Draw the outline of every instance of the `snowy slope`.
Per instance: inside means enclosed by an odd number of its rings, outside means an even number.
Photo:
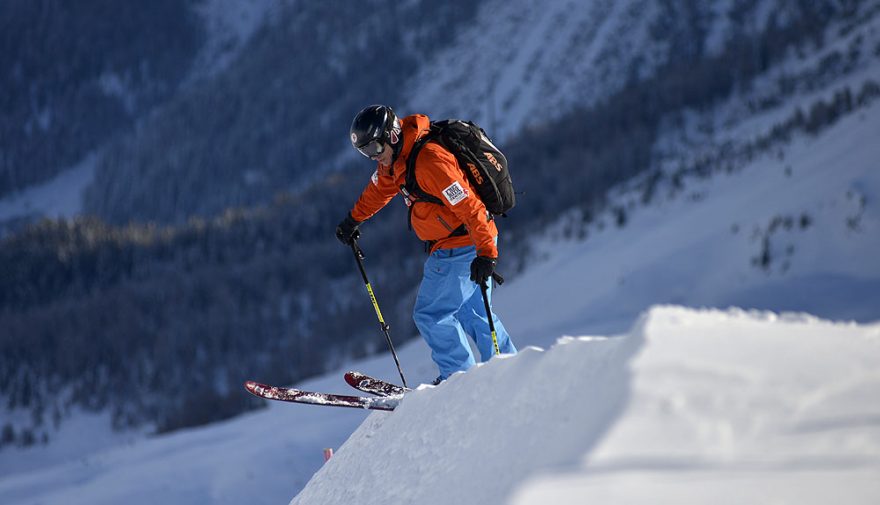
[[[38,470],[26,471],[7,467],[0,474],[0,502],[4,505],[23,504],[108,505],[121,503],[185,505],[197,503],[266,505],[286,502],[301,489],[322,464],[324,447],[338,448],[367,416],[366,410],[319,408],[267,402],[267,409],[201,428],[176,432],[170,435],[131,441],[124,445],[92,452],[84,451],[80,457],[61,461]],[[406,366],[407,378],[415,382],[430,381],[435,374],[427,359],[428,352],[420,342],[397,349]],[[301,385],[316,390],[346,392],[352,391],[342,380],[342,370]],[[394,364],[383,356],[351,365],[372,374],[393,377]],[[82,431],[76,435],[81,439],[92,438],[92,431]]]
[[[771,313],[700,311],[666,307],[653,309],[628,339],[645,338],[640,352],[629,364],[630,390],[626,409],[595,448],[565,471],[554,470],[533,478],[517,490],[513,504],[614,502],[619,503],[833,503],[876,503],[880,498],[880,372],[880,325],[834,324],[801,315],[776,316]]]
[[[615,228],[609,216],[604,216],[604,230],[593,224],[587,241],[549,242],[545,248],[549,256],[547,268],[530,270],[516,284],[530,288],[506,308],[515,315],[527,313],[534,300],[548,301],[541,319],[555,322],[553,326],[541,331],[524,316],[514,326],[545,332],[548,339],[560,331],[579,332],[602,330],[620,331],[639,313],[655,302],[721,307],[734,306],[778,310],[804,310],[829,318],[869,321],[880,318],[880,208],[875,203],[880,197],[880,145],[875,140],[880,127],[880,103],[874,103],[869,109],[841,120],[821,136],[821,141],[803,135],[785,149],[785,163],[769,156],[756,160],[741,171],[689,182],[682,196],[660,200],[647,209],[631,210],[625,228]],[[798,225],[771,233],[770,244],[779,258],[766,271],[751,262],[762,253],[763,235],[778,216],[798,218],[806,213],[812,222],[805,229]],[[578,293],[577,302],[567,301],[558,286],[567,286]],[[784,167],[793,166],[790,177]]]
[[[482,3],[474,25],[466,28],[449,46],[422,65],[404,88],[412,90],[411,97],[399,106],[401,111],[423,111],[435,117],[465,117],[484,125],[499,141],[517,133],[523,128],[557,118],[574,107],[590,105],[620,90],[630,79],[649,77],[670,58],[673,34],[696,28],[678,12],[665,11],[670,7],[651,0],[599,0],[588,2],[576,0],[547,0],[540,2],[514,2],[507,0],[489,0]],[[742,29],[756,32],[763,29],[773,9],[780,9],[784,18],[785,6],[776,1],[762,1],[746,7],[733,1],[717,1],[695,6],[706,31],[704,43],[708,54],[718,54],[727,46],[733,33],[732,18],[742,17]],[[481,78],[472,78],[476,71]]]
[[[617,90],[626,82],[628,68],[636,60],[642,61],[641,75],[649,75],[666,57],[664,45],[647,40],[650,24],[656,21],[656,3],[644,0],[580,2],[576,0],[553,0],[537,3],[494,0],[482,4],[477,18],[480,22],[466,29],[450,47],[419,68],[418,73],[410,79],[413,96],[401,110],[423,110],[428,106],[430,115],[441,117],[467,117],[483,124],[499,139],[515,133],[533,121],[541,122],[556,117],[575,104],[588,104]],[[466,75],[478,68],[482,79],[471,79]]]
[[[649,311],[626,336],[608,339],[595,337],[566,338],[546,352],[530,347],[514,358],[496,359],[437,388],[426,387],[409,395],[393,414],[372,414],[291,504],[361,503],[477,504],[496,503],[537,504],[616,503],[827,503],[832,496],[849,503],[875,503],[880,497],[880,373],[880,325],[833,324],[805,316],[778,317],[770,313],[697,311],[663,306]]]
[[[632,503],[745,503],[749,502],[826,503],[831,494],[848,503],[875,503],[880,497],[880,373],[880,326],[832,323],[804,315],[686,309],[670,306],[653,308],[622,337],[566,337],[546,351],[530,346],[515,357],[496,359],[437,388],[425,387],[409,395],[396,412],[367,415],[362,411],[281,404],[222,424],[138,442],[38,472],[0,477],[0,502],[5,504],[218,503],[279,503],[299,492],[294,504],[369,503],[583,503],[589,498]],[[401,350],[411,380],[427,380],[427,350],[418,342]],[[393,364],[386,357],[353,366],[392,378]],[[338,373],[304,385],[315,389],[345,391]],[[330,463],[321,467],[323,447],[339,448]]]
[[[239,0],[204,0],[194,8],[204,24],[206,35],[206,39],[193,65],[188,79],[190,83],[203,78],[209,78],[216,75],[228,66],[239,54],[255,31],[259,29],[265,21],[273,15],[273,11],[280,8],[281,2],[243,2]]]
[[[0,199],[0,236],[2,236],[2,226],[4,222],[33,215],[44,216],[48,218],[70,218],[80,213],[82,206],[82,194],[85,189],[92,181],[97,155],[93,153],[75,166],[62,172],[52,180]]]

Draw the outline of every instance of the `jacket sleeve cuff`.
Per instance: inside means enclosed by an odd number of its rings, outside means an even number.
[[[498,258],[498,250],[493,240],[491,246],[487,245],[481,246],[477,248],[477,255],[491,258],[496,259]]]

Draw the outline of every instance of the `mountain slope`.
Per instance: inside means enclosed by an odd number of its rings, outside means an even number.
[[[826,24],[815,20],[829,4],[811,4],[790,24],[773,22],[757,36],[707,57],[674,62],[657,75],[629,84],[606,101],[510,138],[518,189],[527,191],[515,213],[502,224],[502,271],[507,275],[539,258],[543,248],[571,255],[544,277],[528,277],[532,286],[512,316],[527,338],[555,337],[564,332],[623,331],[640,312],[656,302],[807,309],[826,317],[876,318],[876,177],[870,172],[878,90],[877,3],[834,9]],[[0,243],[0,328],[0,391],[4,396],[3,464],[15,464],[26,446],[64,436],[63,422],[81,410],[110,413],[115,428],[141,427],[162,432],[223,419],[256,406],[237,386],[256,370],[268,381],[296,381],[329,370],[345,359],[384,349],[374,333],[371,310],[361,291],[349,253],[336,243],[331,230],[368,178],[369,162],[358,167],[329,175],[301,194],[283,197],[268,207],[228,211],[220,218],[167,228],[145,225],[114,227],[95,219],[43,223]],[[404,206],[395,204],[363,229],[371,273],[398,339],[415,338],[409,313],[422,258],[419,245],[404,231]],[[260,95],[260,106],[250,109],[246,96],[267,84],[241,68],[220,78],[252,118],[291,121],[272,94]],[[249,70],[270,67],[287,46],[277,42],[308,39],[297,29],[314,18],[289,13],[277,22],[284,33],[261,29],[253,44],[276,50],[247,61]],[[236,136],[220,124],[187,151],[225,158],[224,150],[236,147],[213,133]],[[199,188],[222,180],[189,170],[190,157],[182,155],[167,167]],[[525,317],[535,300],[555,300],[546,309],[554,318],[539,325]],[[554,51],[560,47],[544,17],[528,40],[552,39]],[[419,47],[437,33],[409,32],[400,39]],[[621,29],[621,10],[589,30]],[[570,286],[584,287],[584,308],[568,304]],[[209,106],[227,95],[206,89],[194,90]],[[356,36],[341,46],[322,45],[322,51],[358,51]],[[207,117],[195,114],[161,119],[182,126]],[[186,127],[165,129],[160,136],[170,144],[179,139]],[[727,37],[698,31],[681,39],[694,42]],[[749,20],[761,4],[787,11],[791,4],[756,3],[746,8]],[[258,131],[241,122],[247,136],[276,132],[267,122]],[[150,160],[170,154],[163,142],[148,150]],[[330,15],[333,5],[311,4],[313,16]],[[345,138],[302,131],[308,136],[345,144]],[[39,447],[30,455],[45,462],[53,449]],[[190,192],[159,191],[167,203]],[[324,76],[356,71],[331,64]],[[668,14],[695,4],[670,1]],[[529,66],[517,65],[507,79],[522,77]],[[556,223],[555,235],[540,236],[547,223]],[[320,52],[309,55],[319,62],[337,61]],[[292,64],[284,78],[298,77],[301,69]],[[371,72],[383,73],[381,67],[357,60]],[[842,177],[826,171],[843,162]],[[339,118],[348,106],[334,100]],[[221,107],[214,119],[230,120]],[[325,126],[347,124],[325,118]],[[312,99],[296,105],[311,110]]]
[[[418,72],[410,81],[420,84],[406,98],[406,110],[426,110],[439,117],[465,117],[480,122],[502,141],[526,127],[543,123],[556,118],[574,107],[590,105],[617,91],[630,79],[647,77],[671,57],[680,57],[670,41],[675,38],[689,38],[696,47],[703,42],[684,34],[691,28],[671,18],[677,6],[639,0],[626,2],[602,1],[586,4],[569,0],[554,0],[536,4],[500,1],[483,2],[477,16],[478,22],[467,28],[453,44],[419,67]],[[479,72],[480,79],[466,79],[464,72]],[[712,23],[711,7],[693,5],[696,10],[705,9]],[[651,29],[666,24],[663,31]]]
[[[95,182],[86,194],[85,210],[112,222],[145,221],[183,223],[192,216],[212,217],[231,207],[261,205],[271,201],[279,191],[308,188],[308,183],[343,168],[337,157],[342,150],[352,155],[347,130],[354,113],[371,102],[397,103],[407,75],[448,37],[454,37],[459,28],[471,22],[475,8],[472,1],[441,5],[429,2],[390,3],[370,0],[355,7],[346,2],[336,0],[324,2],[294,2],[282,4],[221,71],[183,91],[136,131],[110,146],[97,166]]]
[[[122,8],[110,1],[86,0],[73,6],[50,0],[8,2],[0,14],[0,34],[0,68],[7,70],[2,78],[5,114],[0,119],[0,148],[5,153],[0,168],[0,237],[42,218],[72,218],[83,213],[83,192],[93,181],[95,164],[102,155],[102,149],[170,98],[215,76],[233,60],[273,11],[268,2],[248,3],[234,0],[162,1]]]
[[[122,8],[115,2],[92,0],[73,4],[51,0],[5,2],[0,17],[0,59],[3,113],[0,117],[0,196],[49,180],[61,171],[78,163],[98,147],[134,124],[137,119],[174,94],[187,75],[203,36],[202,27],[192,10],[191,2],[161,0],[145,5],[133,5]]]
[[[873,137],[880,127],[880,103],[876,102],[863,112],[846,118],[819,137],[800,136],[782,150],[785,162],[774,155],[761,156],[735,173],[683,179],[682,187],[671,194],[660,190],[659,195],[647,208],[640,206],[641,189],[621,194],[614,203],[627,210],[625,227],[617,228],[615,211],[604,213],[585,229],[588,241],[550,242],[542,249],[551,257],[573,258],[548,272],[541,269],[525,273],[519,282],[535,286],[531,296],[536,300],[559,300],[556,290],[583,288],[578,304],[548,304],[546,316],[561,325],[577,323],[578,333],[617,320],[619,324],[606,327],[617,331],[638,313],[654,303],[755,307],[776,310],[805,310],[830,318],[870,321],[880,318],[880,264],[875,253],[880,245],[880,208],[871,202],[880,194],[880,174],[875,167],[880,151]],[[548,235],[563,238],[575,221],[561,225]],[[512,309],[515,314],[527,308],[527,301]]]
[[[849,278],[846,288],[880,277],[875,256],[880,219],[873,195],[880,195],[872,134],[880,123],[880,102],[812,137],[802,136],[785,150],[792,178],[774,156],[761,157],[734,172],[711,179],[686,179],[685,190],[629,212],[626,227],[593,224],[586,241],[564,240],[565,220],[545,238],[545,258],[497,290],[495,305],[520,347],[541,346],[549,351],[525,350],[520,356],[491,362],[438,388],[418,391],[397,413],[373,415],[297,499],[299,503],[323,503],[357,490],[360,500],[434,499],[420,490],[447,491],[446,477],[513,476],[523,480],[469,482],[465,489],[489,503],[566,503],[572,495],[601,497],[628,489],[627,499],[647,503],[662,495],[683,503],[728,497],[735,501],[761,501],[765,496],[808,503],[825,502],[829,488],[852,504],[876,502],[877,446],[879,327],[821,321],[812,316],[657,308],[633,327],[637,314],[656,301],[725,306],[749,289],[759,293],[787,279],[809,279],[824,272]],[[24,473],[5,472],[0,481],[2,503],[75,503],[154,502],[276,503],[297,493],[320,467],[322,447],[340,447],[367,415],[359,411],[275,404],[268,409],[209,427],[141,440]],[[730,223],[766,224],[775,214],[810,213],[811,226],[778,231],[770,240],[796,245],[787,271],[766,270],[750,261],[762,251],[762,239],[731,230]],[[876,292],[839,291],[828,305],[829,284],[808,282],[817,292],[813,308],[829,316],[878,321]],[[392,379],[396,373],[390,357],[382,354],[302,385],[312,389],[347,392],[339,376],[349,367]],[[429,382],[437,374],[424,344],[416,340],[398,350],[409,382]],[[846,190],[856,187],[868,197],[856,231],[847,227],[859,203],[847,203]],[[783,309],[793,295],[805,295],[801,283],[793,282],[766,303]],[[575,338],[551,349],[561,335],[620,335],[624,338]],[[391,474],[408,477],[379,483],[377,479]]]
[[[207,218],[230,206],[265,204],[280,190],[301,191],[311,180],[353,165],[358,158],[347,143],[347,128],[355,112],[367,104],[380,102],[394,105],[401,114],[424,113],[436,117],[462,117],[479,121],[502,140],[608,98],[633,83],[655,76],[668,62],[694,60],[732,50],[769,29],[811,31],[834,18],[852,16],[861,4],[843,7],[832,1],[807,5],[785,2],[740,0],[718,5],[694,0],[601,2],[584,3],[565,0],[537,3],[493,0],[441,6],[423,1],[400,3],[371,2],[355,9],[344,2],[282,4],[223,70],[179,95],[137,131],[111,146],[98,164],[95,182],[86,197],[86,210],[113,222],[152,220],[179,224],[194,214]],[[780,40],[780,49],[792,41]]]

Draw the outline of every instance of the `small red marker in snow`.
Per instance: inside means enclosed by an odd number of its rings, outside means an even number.
[[[324,459],[326,463],[333,455],[333,449],[331,448],[325,448],[323,451],[324,455]]]

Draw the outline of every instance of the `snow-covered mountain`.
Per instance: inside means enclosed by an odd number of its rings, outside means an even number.
[[[346,128],[354,112],[368,102],[392,102],[403,113],[424,112],[435,117],[465,117],[482,123],[501,141],[567,113],[602,101],[630,83],[651,77],[668,62],[716,55],[772,26],[784,27],[804,14],[802,5],[774,0],[714,2],[687,1],[659,2],[644,0],[581,2],[562,0],[540,2],[489,0],[477,3],[464,2],[439,10],[428,2],[382,3],[357,9],[337,1],[318,6],[295,2],[272,4],[211,0],[183,6],[203,35],[176,93],[154,112],[137,118],[137,129],[88,150],[98,158],[84,209],[116,222],[152,219],[183,223],[191,214],[214,215],[231,206],[268,202],[280,189],[300,189],[317,174],[351,165],[357,156],[347,144]],[[122,76],[114,79],[108,96],[123,103],[137,92]],[[327,20],[330,12],[348,24],[349,37],[336,37],[337,26]],[[44,211],[39,198],[30,198],[30,209],[19,205],[19,215]],[[392,19],[400,25],[391,38],[379,36]],[[47,215],[58,215],[54,207],[46,206]],[[830,1],[829,10],[846,11]],[[868,10],[863,2],[852,9]],[[81,188],[71,188],[78,200]]]
[[[709,178],[685,177],[680,191],[629,210],[626,227],[612,226],[613,212],[589,226],[586,241],[566,237],[567,218],[548,231],[543,241],[544,260],[497,290],[495,306],[523,351],[519,356],[498,359],[435,388],[418,389],[391,414],[282,404],[210,427],[131,442],[23,473],[7,460],[0,483],[2,503],[277,503],[295,496],[293,503],[559,503],[581,503],[586,499],[651,503],[736,503],[762,501],[826,503],[832,498],[866,505],[880,500],[878,431],[880,325],[832,322],[804,314],[725,309],[730,305],[784,309],[802,305],[831,319],[878,320],[880,210],[872,203],[880,193],[875,132],[880,130],[880,102],[875,102],[815,136],[800,134],[779,153],[760,156],[734,171]],[[308,389],[347,392],[340,373],[349,367],[392,379],[396,373],[391,359],[383,356],[343,366],[338,371],[301,385]],[[425,345],[415,340],[399,351],[410,382],[427,382],[436,374]],[[782,226],[770,237],[770,248],[780,254],[767,267],[750,259],[763,254],[763,233],[776,216],[809,214],[809,225]],[[699,310],[652,305],[659,302],[722,308]],[[337,448],[336,455],[322,468],[322,448]],[[641,192],[623,187],[616,198],[623,202]]]
[[[877,388],[880,249],[880,152],[875,139],[880,127],[880,31],[877,2],[854,3],[862,16],[829,24],[823,42],[800,47],[710,108],[681,110],[664,119],[650,169],[612,190],[602,213],[588,216],[577,207],[529,238],[536,259],[497,291],[496,307],[520,347],[535,346],[516,357],[496,360],[440,387],[419,390],[391,415],[282,405],[203,428],[147,438],[148,429],[113,434],[108,415],[78,414],[55,428],[51,443],[25,448],[8,445],[0,448],[0,503],[79,503],[156,502],[277,503],[301,492],[295,503],[347,502],[346,493],[358,493],[358,503],[450,501],[448,479],[456,479],[464,498],[491,503],[566,503],[582,496],[635,501],[715,502],[720,494],[734,502],[771,500],[825,503],[829,489],[847,489],[839,498],[860,504],[878,501]],[[500,123],[530,127],[622,84],[663,61],[663,44],[645,44],[653,25],[633,14],[658,8],[654,2],[596,3],[582,13],[563,1],[515,9],[504,2],[482,4],[477,16],[494,22],[465,29],[461,37],[487,58],[462,67],[483,67],[496,78],[492,87],[445,72],[461,53],[440,51],[414,75],[419,93],[402,100],[405,105],[439,115],[469,116],[512,136]],[[736,35],[737,27],[758,30],[788,4],[758,1],[745,10],[747,21],[711,17],[701,38],[710,54]],[[347,367],[390,378],[396,375],[388,357],[347,364],[338,371],[302,384],[308,388],[346,392],[339,375]],[[401,350],[410,382],[428,381],[437,375],[423,344],[414,341]],[[244,40],[274,13],[248,10],[229,40]],[[242,48],[222,40],[211,50],[228,55],[204,75],[222,75]],[[4,411],[0,427],[32,424],[31,411]],[[204,14],[220,28],[236,21],[211,8],[225,2],[205,2]],[[51,188],[30,194],[60,209],[69,207]],[[306,488],[320,466],[322,447],[342,448]],[[513,33],[529,41],[511,53],[509,44],[490,44]],[[739,3],[713,3],[708,11],[731,13]],[[622,481],[638,483],[633,494],[618,496]],[[588,40],[578,51],[566,50],[573,37]],[[382,487],[374,483],[386,475],[406,476]],[[543,58],[540,47],[561,58]]]
[[[660,36],[652,40],[650,28],[668,14],[655,1],[601,1],[586,3],[570,0],[554,0],[537,3],[494,0],[481,3],[476,22],[460,34],[457,41],[420,67],[407,89],[413,89],[401,110],[419,110],[425,108],[438,117],[467,117],[483,124],[501,140],[519,132],[524,126],[540,124],[557,117],[573,107],[588,105],[618,90],[630,78],[648,76],[670,57],[669,41]],[[468,79],[466,73],[479,73],[480,79]]]

